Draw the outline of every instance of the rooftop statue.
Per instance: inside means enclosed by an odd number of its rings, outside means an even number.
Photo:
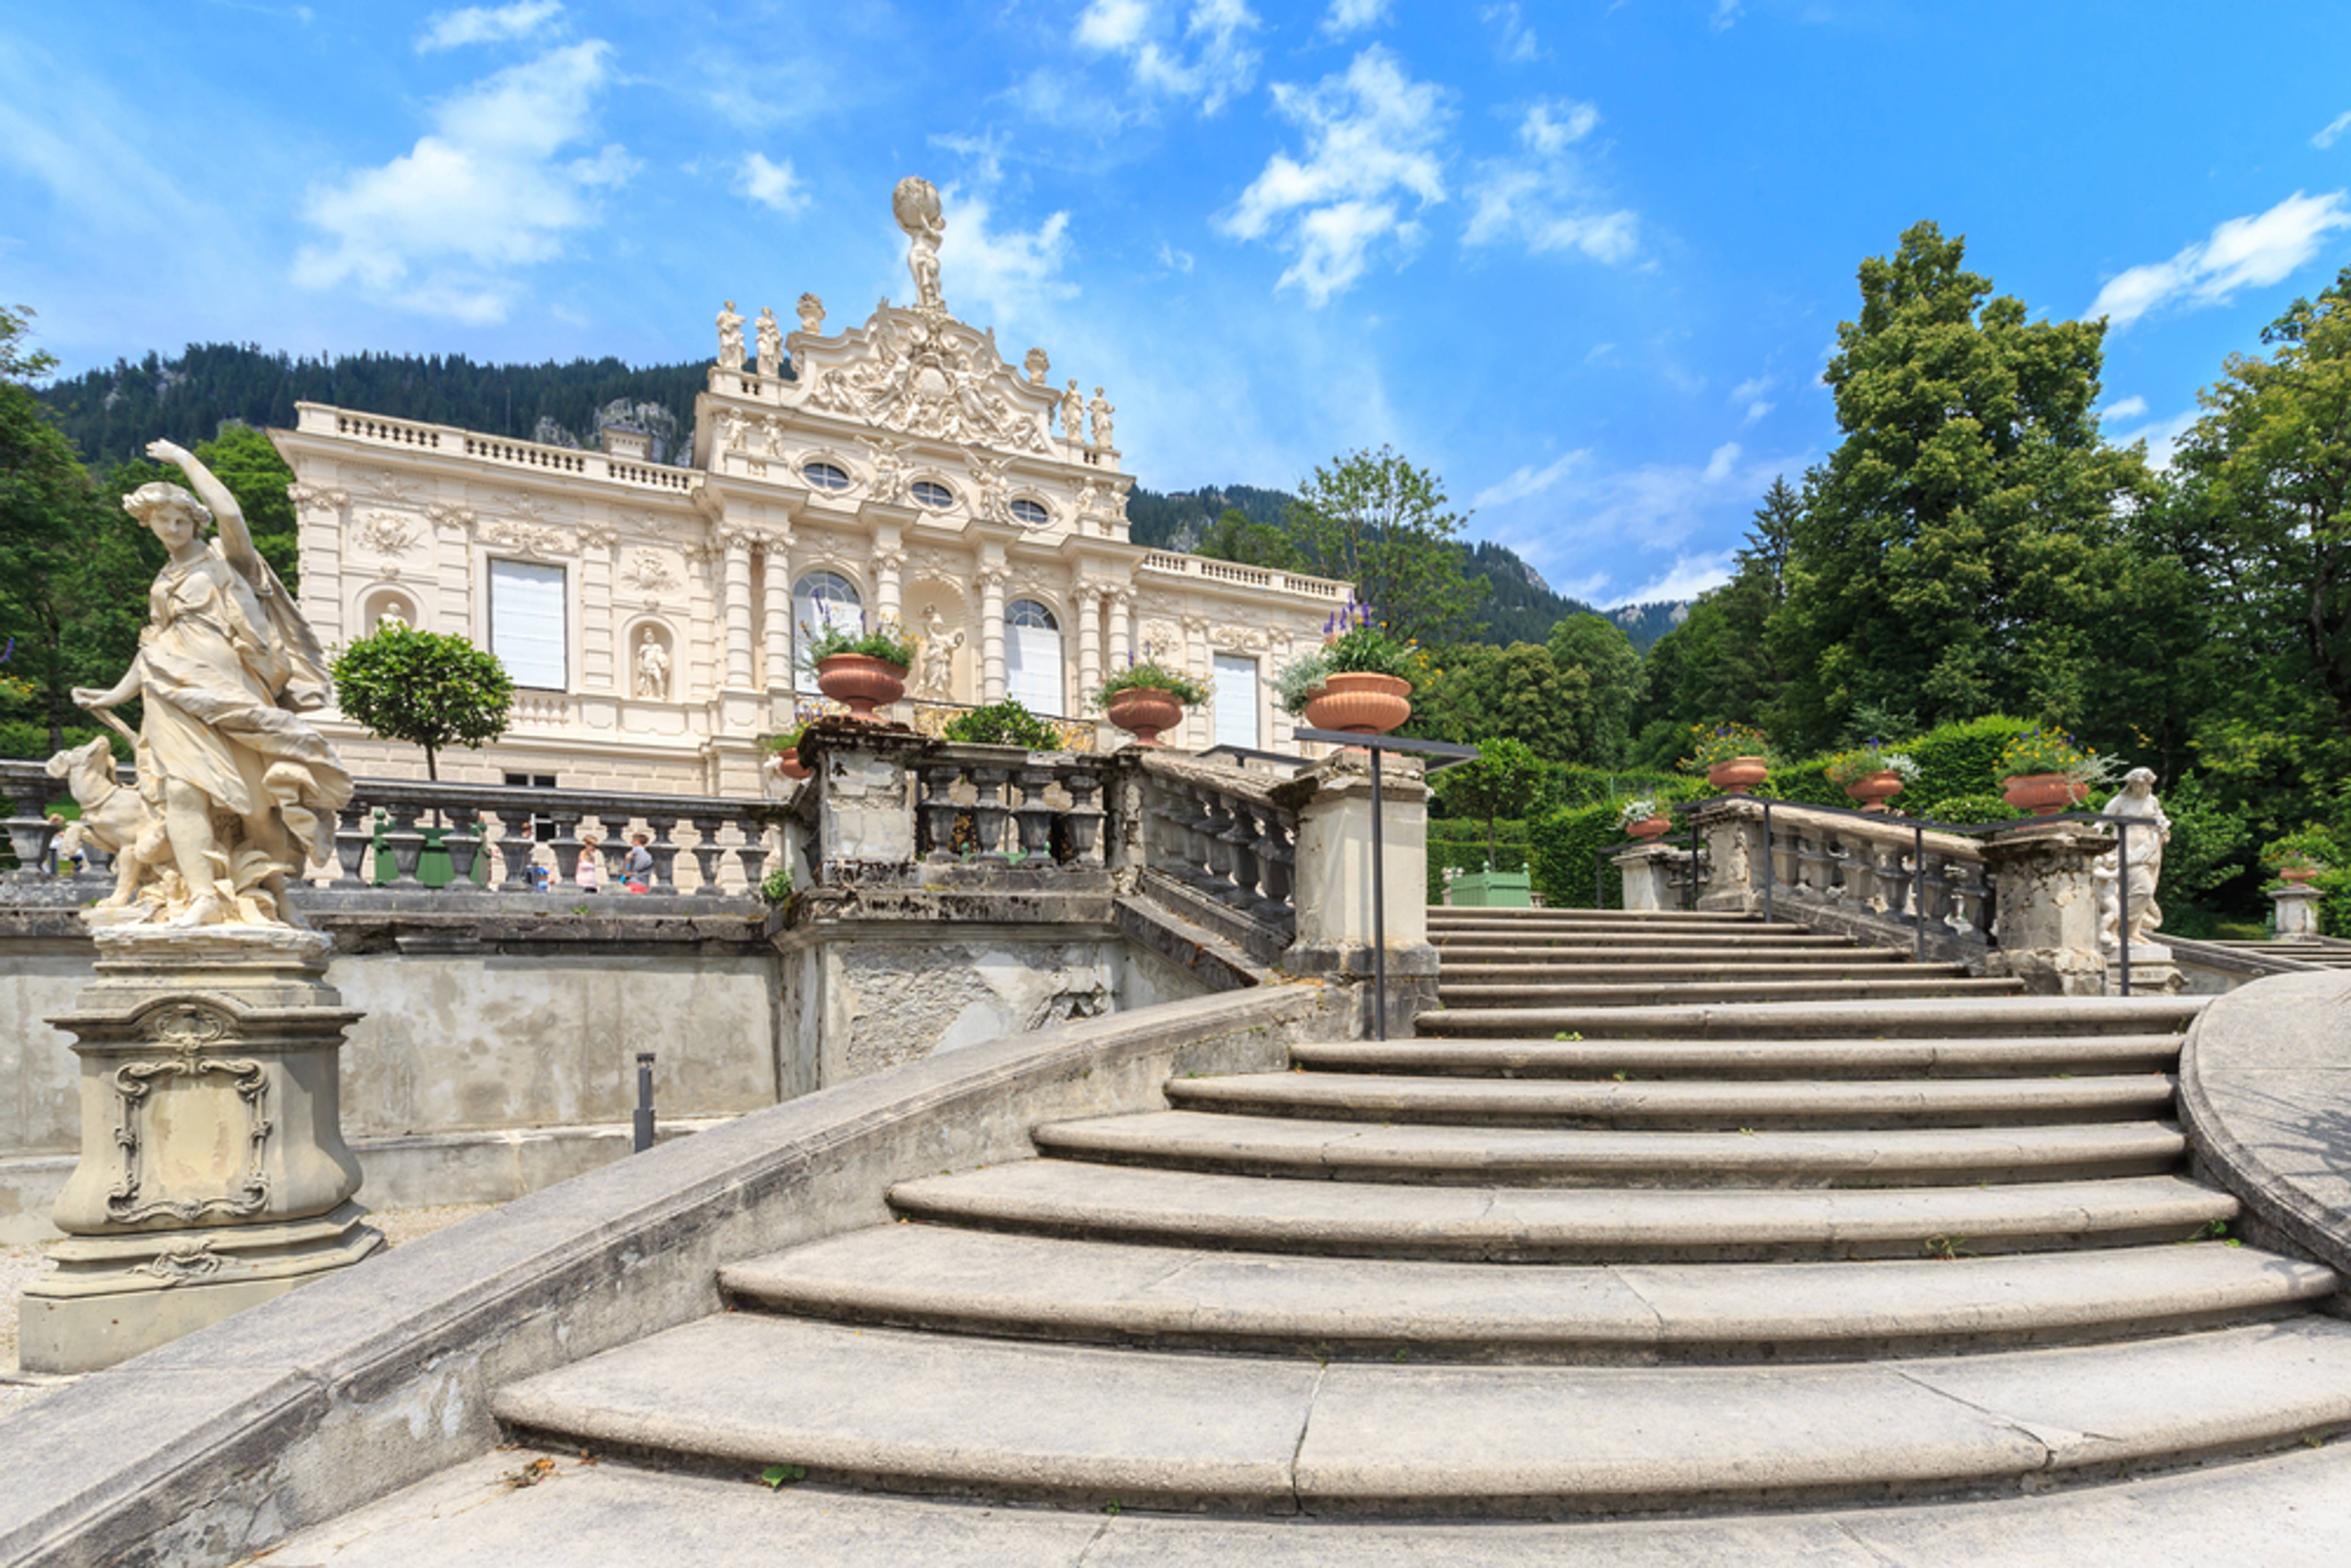
[[[141,486],[121,503],[159,538],[170,557],[149,592],[150,619],[131,667],[110,688],[76,688],[73,700],[133,742],[141,822],[128,836],[163,850],[101,904],[100,922],[276,925],[300,924],[285,893],[308,860],[332,861],[335,812],[351,797],[352,782],[331,747],[298,715],[327,706],[331,693],[327,661],[308,625],[253,543],[236,499],[200,461],[170,441],[156,441],[147,455],[181,467],[193,491],[162,481]],[[135,737],[110,710],[137,696],[143,718]],[[217,541],[203,537],[217,521]]]
[[[736,309],[733,300],[726,300],[715,320],[719,338],[718,363],[723,370],[741,371],[745,361],[745,346],[742,329],[746,320]]]
[[[946,231],[941,199],[936,188],[921,177],[910,176],[900,181],[893,193],[893,214],[910,240],[908,263],[916,288],[918,308],[944,312],[937,249]]]

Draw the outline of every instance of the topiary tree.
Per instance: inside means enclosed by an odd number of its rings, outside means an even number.
[[[945,740],[962,743],[1022,746],[1032,751],[1063,750],[1063,743],[1052,727],[1030,713],[1018,699],[1007,698],[998,703],[967,710],[944,726],[940,734]]]
[[[1507,811],[1531,817],[1545,797],[1551,781],[1552,767],[1525,745],[1516,740],[1499,738],[1479,742],[1479,758],[1437,773],[1431,788],[1446,815],[1482,818],[1487,825],[1488,849],[1487,870],[1495,870],[1495,821]]]
[[[496,656],[459,636],[437,634],[390,621],[374,633],[350,643],[335,661],[333,674],[340,709],[381,738],[420,745],[424,750],[429,778],[437,781],[436,751],[454,743],[475,749],[503,735],[512,703],[513,684]]]

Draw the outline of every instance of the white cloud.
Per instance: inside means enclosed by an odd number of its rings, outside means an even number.
[[[1381,25],[1389,19],[1391,0],[1331,0],[1331,5],[1321,25],[1320,31],[1330,37],[1340,37]]]
[[[1136,86],[1169,97],[1198,99],[1203,112],[1211,114],[1252,86],[1259,56],[1247,46],[1246,36],[1261,25],[1244,0],[1194,0],[1178,38],[1166,37],[1172,30],[1152,0],[1092,0],[1078,20],[1073,38],[1084,49],[1126,57]]]
[[[2206,240],[2191,244],[2166,261],[2130,267],[2106,282],[2085,316],[2104,317],[2117,329],[2159,307],[2173,304],[2192,308],[2225,303],[2238,288],[2273,285],[2314,258],[2328,234],[2351,225],[2344,190],[2312,197],[2298,191],[2266,212],[2220,222]]]
[[[1305,159],[1277,152],[1217,225],[1224,233],[1246,240],[1270,239],[1296,255],[1278,286],[1299,286],[1311,306],[1319,307],[1359,278],[1376,246],[1408,251],[1421,236],[1420,225],[1399,209],[1402,197],[1417,198],[1416,212],[1447,198],[1437,143],[1448,115],[1439,88],[1410,80],[1393,54],[1374,45],[1357,55],[1345,73],[1326,78],[1311,89],[1277,83],[1272,90],[1277,111],[1306,131]]]
[[[329,237],[297,250],[293,279],[306,288],[326,289],[350,286],[400,308],[475,322],[500,321],[510,308],[516,289],[507,271],[556,257],[567,234],[597,222],[591,192],[626,181],[641,165],[616,143],[591,156],[559,161],[557,153],[590,134],[593,100],[610,78],[609,45],[591,39],[496,73],[444,102],[434,112],[435,130],[392,162],[312,188],[303,216]]]
[[[1487,6],[1479,11],[1480,19],[1496,26],[1498,34],[1497,51],[1505,61],[1524,62],[1538,58],[1541,52],[1535,34],[1524,20],[1520,5],[1513,0],[1508,3]]]
[[[2323,150],[2330,148],[2347,130],[2351,130],[2351,110],[2338,116],[2311,138],[2312,146]]]
[[[1616,605],[1688,600],[1731,580],[1736,556],[1735,549],[1678,556],[1663,573],[1622,595]]]
[[[1638,218],[1630,209],[1601,211],[1582,195],[1586,183],[1569,148],[1594,129],[1600,117],[1594,106],[1572,100],[1537,102],[1523,115],[1516,136],[1530,156],[1520,160],[1500,160],[1484,165],[1469,193],[1475,204],[1462,241],[1468,247],[1516,240],[1533,255],[1579,251],[1594,260],[1612,265],[1629,261],[1638,249]]]
[[[1763,395],[1776,385],[1776,378],[1766,375],[1753,378],[1740,383],[1730,392],[1729,400],[1733,404],[1745,404],[1743,423],[1751,424],[1768,415],[1777,405]]]
[[[1068,211],[1056,211],[1031,230],[994,227],[992,208],[986,195],[950,188],[946,193],[949,221],[939,252],[943,291],[966,319],[1034,329],[1049,302],[1075,298],[1078,287],[1061,276],[1070,255]]]
[[[1188,274],[1194,270],[1196,259],[1191,253],[1176,247],[1163,238],[1159,250],[1159,261],[1165,270],[1175,273]]]
[[[778,163],[757,151],[747,153],[738,165],[734,192],[786,215],[799,211],[810,200],[789,159]]]
[[[2139,417],[2147,413],[2148,406],[2144,397],[2134,395],[2113,403],[2098,413],[2098,418],[2103,422],[2119,422]]]
[[[1540,493],[1552,487],[1574,466],[1589,457],[1588,450],[1580,449],[1567,454],[1540,470],[1523,465],[1510,475],[1480,491],[1472,500],[1472,510],[1501,507]]]
[[[1719,33],[1729,30],[1743,14],[1744,8],[1740,0],[1718,0],[1708,21],[1709,30]]]
[[[2202,415],[2203,410],[2194,407],[2169,418],[2152,421],[2130,429],[2111,434],[2107,438],[2117,445],[2126,446],[2137,442],[2146,442],[2149,464],[2158,469],[2168,469],[2180,440]],[[2118,420],[2143,415],[2147,407],[2142,399],[2133,398],[2105,412],[2101,417]],[[2133,403],[2138,405],[2135,411],[2126,413]]]
[[[1742,450],[1737,443],[1726,443],[1715,449],[1710,455],[1708,463],[1701,475],[1701,479],[1707,484],[1718,484],[1730,476]]]
[[[563,12],[559,0],[519,0],[503,6],[472,6],[431,16],[414,47],[421,53],[450,49],[469,45],[529,38],[551,29],[547,26]]]

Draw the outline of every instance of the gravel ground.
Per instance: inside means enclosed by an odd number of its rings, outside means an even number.
[[[66,1380],[40,1379],[26,1381],[18,1365],[19,1300],[24,1290],[47,1265],[47,1244],[34,1246],[0,1246],[0,1420],[28,1405]],[[487,1210],[489,1204],[473,1204],[374,1211],[368,1221],[384,1233],[389,1246],[399,1246]]]

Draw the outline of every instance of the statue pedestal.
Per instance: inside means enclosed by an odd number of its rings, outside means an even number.
[[[98,926],[97,977],[70,1011],[47,1020],[74,1036],[81,1088],[80,1158],[53,1212],[68,1239],[51,1251],[58,1266],[26,1287],[19,1322],[21,1363],[26,1371],[77,1374],[109,1366],[361,1259],[382,1244],[352,1199],[361,1173],[340,1130],[338,1059],[344,1031],[358,1018],[322,978],[332,941],[322,934],[276,926]]]
[[[2319,904],[2324,895],[2320,889],[2302,884],[2285,884],[2268,890],[2275,909],[2274,934],[2278,940],[2314,940],[2320,936]]]
[[[2134,996],[2178,995],[2186,989],[2186,979],[2173,960],[2173,952],[2168,946],[2143,941],[2132,944],[2129,950],[2131,991]],[[2105,993],[2110,996],[2120,995],[2122,971],[2117,950],[2110,946],[2105,950],[2107,963]]]

